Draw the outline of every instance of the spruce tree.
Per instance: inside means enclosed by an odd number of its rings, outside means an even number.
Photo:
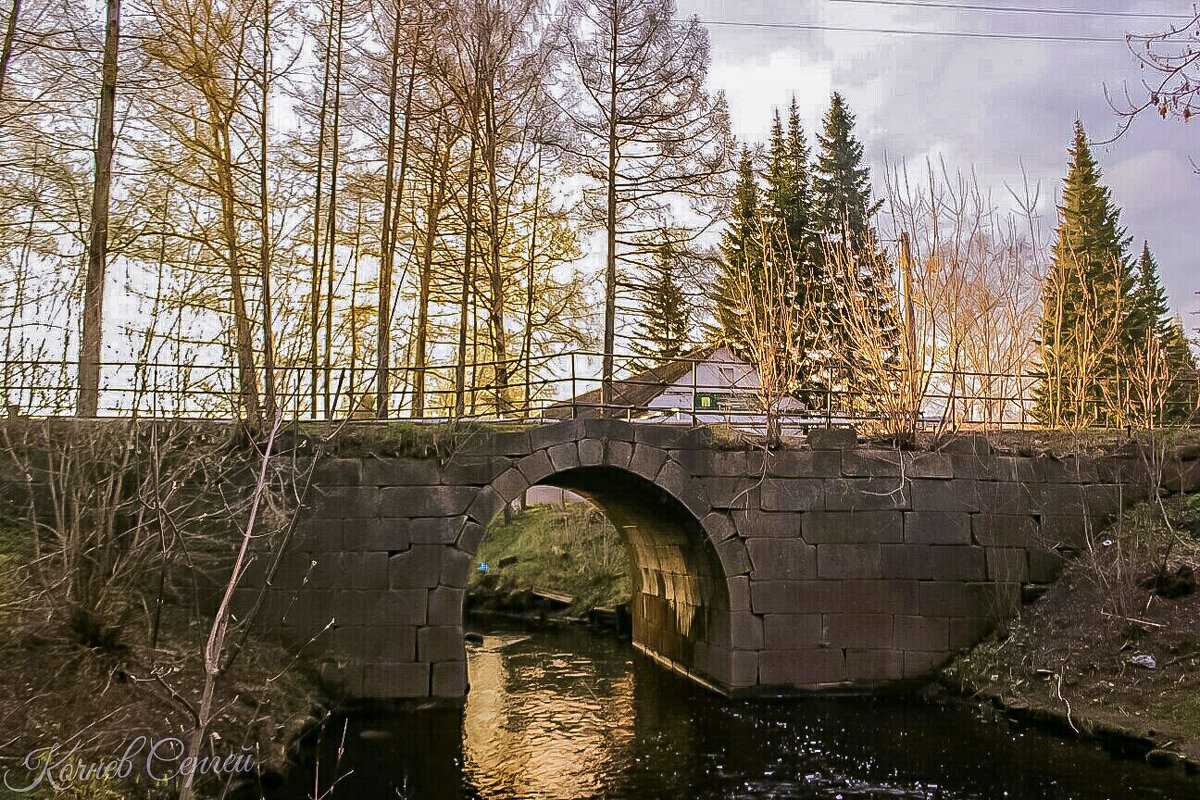
[[[1144,241],[1142,254],[1137,264],[1135,285],[1130,298],[1130,319],[1127,327],[1132,336],[1137,337],[1131,343],[1134,347],[1144,343],[1148,335],[1154,335],[1163,341],[1167,332],[1170,317],[1166,294],[1160,279],[1158,265],[1151,252],[1148,243]]]
[[[1162,345],[1165,355],[1166,369],[1170,382],[1165,399],[1165,422],[1175,424],[1187,424],[1195,422],[1199,411],[1198,404],[1200,400],[1200,373],[1192,346],[1186,335],[1181,317],[1175,316],[1165,323],[1162,339]]]
[[[679,277],[681,255],[670,231],[662,231],[654,247],[654,255],[650,268],[649,280],[637,289],[641,315],[632,347],[643,366],[650,367],[678,358],[689,350],[692,309]]]
[[[744,274],[752,277],[761,271],[762,253],[759,190],[753,157],[749,148],[744,145],[738,167],[738,182],[736,187],[731,220],[723,235],[720,250],[722,257],[721,270],[712,289],[716,307],[716,334],[736,350],[742,349],[744,340],[741,321],[745,313],[739,308],[734,287]]]
[[[831,238],[843,246],[857,250],[867,245],[872,236],[870,220],[881,204],[872,202],[869,171],[863,164],[864,147],[853,134],[854,119],[841,95],[835,92],[832,96],[830,107],[823,120],[824,130],[818,136],[819,147],[813,178],[814,211],[817,225],[827,238]]]
[[[854,134],[854,118],[841,95],[835,92],[823,121],[823,130],[818,136],[818,149],[812,179],[812,196],[814,224],[818,232],[815,277],[825,294],[822,348],[826,361],[816,372],[830,390],[855,391],[855,375],[860,369],[849,325],[842,315],[851,312],[847,304],[830,300],[836,296],[834,283],[857,286],[868,330],[876,331],[881,338],[875,341],[893,342],[891,353],[898,353],[899,333],[893,292],[878,283],[891,280],[884,255],[877,250],[877,237],[870,222],[882,203],[872,200],[869,171],[863,162],[864,147]],[[853,276],[839,275],[838,270],[853,270]]]
[[[1136,341],[1137,314],[1132,313],[1134,280],[1127,253],[1130,239],[1119,223],[1120,212],[1112,200],[1110,190],[1101,183],[1102,174],[1090,150],[1082,122],[1076,121],[1054,243],[1050,268],[1042,292],[1042,316],[1039,326],[1040,355],[1045,376],[1036,389],[1035,415],[1049,424],[1085,425],[1098,420],[1117,421],[1124,392],[1120,382],[1121,364],[1131,342]]]

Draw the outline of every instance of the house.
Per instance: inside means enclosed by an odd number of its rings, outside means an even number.
[[[759,377],[756,369],[725,344],[711,344],[612,383],[612,401],[607,410],[607,416],[620,416],[633,421],[698,424],[725,423],[748,427],[762,427],[764,423]],[[547,408],[544,416],[553,419],[598,417],[602,410],[602,390],[598,388]],[[805,414],[804,404],[792,398],[785,398],[780,409],[790,416]]]

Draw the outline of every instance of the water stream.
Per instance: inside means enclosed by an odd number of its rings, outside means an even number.
[[[1071,800],[1200,799],[1200,780],[1159,771],[1137,761],[1113,759],[1096,745],[982,720],[972,709],[932,706],[901,697],[802,698],[783,701],[729,702],[665,671],[614,637],[577,628],[538,630],[483,628],[484,644],[467,648],[471,688],[465,711],[363,712],[328,723],[323,734],[319,780],[314,784],[313,765],[295,771],[293,785],[279,788],[274,796],[295,798],[334,786],[333,798],[478,798],[514,800],[596,798],[872,798]],[[335,754],[345,724],[345,753]]]

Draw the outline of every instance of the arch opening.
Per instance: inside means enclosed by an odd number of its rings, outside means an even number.
[[[630,594],[629,603],[633,646],[664,665],[716,691],[728,684],[730,659],[730,604],[728,588],[718,556],[703,526],[681,502],[657,485],[631,472],[610,466],[589,466],[560,471],[531,485],[556,487],[580,495],[601,511],[618,532],[628,554]]]

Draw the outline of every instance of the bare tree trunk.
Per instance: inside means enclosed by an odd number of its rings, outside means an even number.
[[[79,361],[79,397],[76,412],[78,416],[95,416],[98,411],[99,380],[102,338],[103,300],[107,261],[108,227],[113,154],[115,147],[115,100],[116,96],[121,0],[107,0],[107,6],[100,103],[95,156],[95,168],[85,286],[83,319]],[[12,34],[19,5],[15,0],[7,33]],[[4,66],[11,54],[11,36],[5,39]]]
[[[492,357],[496,363],[494,374],[496,411],[500,412],[508,407],[507,386],[508,382],[507,339],[505,328],[504,288],[501,249],[503,235],[500,218],[500,192],[497,176],[499,168],[499,152],[497,122],[495,118],[495,94],[497,87],[490,81],[484,109],[485,129],[485,151],[484,158],[487,171],[489,199],[489,291],[488,323],[493,352]]]
[[[331,397],[331,377],[333,366],[333,324],[337,235],[337,213],[340,148],[341,84],[342,78],[342,45],[344,4],[339,0],[338,7],[337,42],[334,58],[334,86],[329,198],[329,207],[326,215],[325,256],[323,260],[326,267],[325,360],[324,390],[326,417],[333,417],[336,398]]]
[[[526,274],[525,321],[521,356],[524,363],[524,409],[527,416],[531,413],[532,390],[531,383],[531,370],[535,266],[540,206],[540,190],[542,178],[542,152],[539,146],[534,195],[534,205],[530,239],[530,246]]]
[[[431,170],[426,211],[426,226],[419,277],[419,290],[416,325],[413,386],[412,417],[423,418],[426,404],[426,374],[429,320],[429,308],[431,300],[433,269],[433,253],[437,238],[440,218],[445,201],[446,183],[449,169],[450,141],[442,146],[440,125],[435,129],[431,156],[439,159]]]
[[[617,145],[618,37],[618,14],[614,12],[611,16],[611,32],[609,68],[610,92],[608,115],[608,139],[606,222],[606,252],[603,357],[602,370],[602,414],[613,402],[612,384],[614,369],[616,295],[617,197],[617,179],[619,156]]]
[[[458,344],[458,361],[456,366],[455,393],[455,417],[462,417],[465,411],[466,371],[467,349],[468,315],[474,273],[473,256],[476,152],[477,140],[472,119],[471,143],[467,176],[467,193],[466,208],[464,212],[465,234],[464,258],[459,313]]]
[[[268,186],[268,148],[269,126],[268,107],[271,78],[271,60],[270,41],[272,0],[263,0],[262,76],[260,106],[260,158],[259,181],[260,203],[260,270],[263,336],[265,412],[268,417],[275,417],[276,393],[274,367],[274,329],[272,315],[270,213],[270,202]]]
[[[228,129],[217,107],[211,106],[214,152],[216,156],[216,169],[221,203],[222,231],[227,249],[226,258],[231,284],[231,300],[235,329],[235,351],[238,364],[239,395],[248,423],[257,426],[262,422],[251,328],[243,282],[240,244],[236,218],[237,208],[236,189],[232,171],[233,159]]]
[[[325,138],[334,33],[334,17],[338,3],[330,4],[330,15],[325,47],[325,58],[321,100],[318,112],[318,122],[312,240],[312,266],[310,288],[310,330],[309,355],[311,371],[310,401],[312,416],[317,416],[319,378],[319,341],[321,298],[321,281],[323,277],[323,249],[321,236],[322,202]]]
[[[400,52],[401,8],[397,5],[394,26],[390,67],[387,153],[382,244],[378,285],[377,335],[376,414],[378,419],[386,419],[389,415],[391,336],[392,304],[395,246],[407,169],[419,39],[414,43],[403,114],[404,118],[401,146],[399,174],[395,174]]]
[[[0,103],[3,99],[4,84],[13,49],[22,0],[12,0],[10,11],[6,24],[3,42],[0,46]]]

